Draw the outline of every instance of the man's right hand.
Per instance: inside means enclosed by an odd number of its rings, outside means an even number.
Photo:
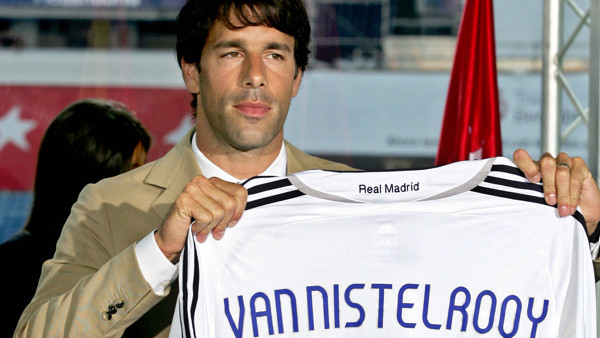
[[[173,205],[164,222],[155,234],[156,241],[163,254],[173,263],[178,262],[182,250],[185,244],[188,229],[193,218],[192,231],[200,242],[204,242],[212,231],[213,238],[218,240],[224,237],[226,228],[235,226],[241,217],[247,201],[247,190],[241,185],[224,181],[215,177],[208,179],[203,176],[196,176],[192,181],[188,183]]]

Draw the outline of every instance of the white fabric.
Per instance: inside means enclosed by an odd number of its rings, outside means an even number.
[[[239,224],[218,242],[210,238],[202,245],[189,236],[179,275],[180,291],[170,336],[215,337],[254,336],[331,337],[468,337],[483,335],[493,337],[596,337],[595,285],[588,241],[582,224],[574,217],[559,218],[555,208],[544,204],[540,185],[528,184],[508,159],[497,159],[463,162],[433,169],[395,172],[347,172],[308,171],[284,177],[250,179],[245,185],[249,191],[248,207]]]
[[[151,287],[154,293],[158,295],[164,295],[166,287],[170,285],[178,276],[178,264],[173,264],[167,259],[158,246],[153,231],[138,242],[135,247],[136,258],[137,258],[140,269],[145,279]]]
[[[152,288],[154,293],[158,295],[163,295],[166,288],[176,279],[178,272],[178,266],[171,263],[164,255],[158,246],[155,239],[153,231],[137,243],[136,242],[135,251],[139,266],[143,276]],[[196,133],[194,133],[192,139],[192,148],[202,173],[207,177],[217,177],[226,181],[233,182],[241,181],[230,175],[210,161],[204,155],[199,149],[196,142]],[[283,142],[280,152],[273,163],[260,175],[263,176],[282,176],[286,174],[287,168],[287,156]]]

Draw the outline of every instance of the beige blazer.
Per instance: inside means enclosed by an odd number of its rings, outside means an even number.
[[[166,288],[166,295],[160,296],[155,294],[142,276],[135,257],[134,244],[160,226],[169,209],[186,184],[195,176],[202,174],[190,146],[193,129],[186,137],[162,158],[140,168],[86,187],[73,207],[59,240],[54,258],[44,263],[36,294],[21,316],[15,336],[44,337],[102,337],[107,336],[164,337],[168,336],[178,290],[177,282]],[[286,142],[287,168],[289,173],[310,169],[353,170],[348,166],[307,155]],[[111,308],[117,311],[109,317],[106,313]]]

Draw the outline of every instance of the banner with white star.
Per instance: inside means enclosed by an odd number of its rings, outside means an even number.
[[[38,151],[41,140],[46,129],[55,117],[68,105],[78,99],[89,97],[105,98],[122,102],[134,111],[137,117],[152,135],[152,145],[148,156],[149,162],[163,155],[178,142],[193,125],[193,121],[190,104],[191,96],[184,88],[153,88],[97,86],[68,86],[0,85],[0,190],[30,190],[33,185]]]

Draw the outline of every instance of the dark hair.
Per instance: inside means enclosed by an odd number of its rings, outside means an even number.
[[[295,41],[294,57],[297,67],[304,71],[308,63],[308,58],[310,53],[309,46],[311,29],[306,9],[302,0],[188,0],[181,10],[177,18],[177,40],[176,49],[178,63],[181,67],[182,60],[188,63],[196,64],[199,70],[201,55],[210,30],[216,21],[221,21],[230,29],[241,29],[248,26],[258,26],[263,25],[274,28],[293,37]],[[236,26],[231,20],[230,13],[242,24]],[[196,94],[193,94],[192,107],[196,107]]]
[[[54,245],[60,234],[63,225],[70,212],[72,204],[76,201],[81,190],[87,183],[94,183],[104,178],[116,175],[131,169],[132,156],[135,148],[140,142],[147,152],[151,141],[150,134],[125,106],[117,102],[98,99],[84,99],[75,102],[65,108],[51,123],[44,134],[39,150],[33,194],[33,206],[25,229],[36,236],[48,236],[47,241]]]

